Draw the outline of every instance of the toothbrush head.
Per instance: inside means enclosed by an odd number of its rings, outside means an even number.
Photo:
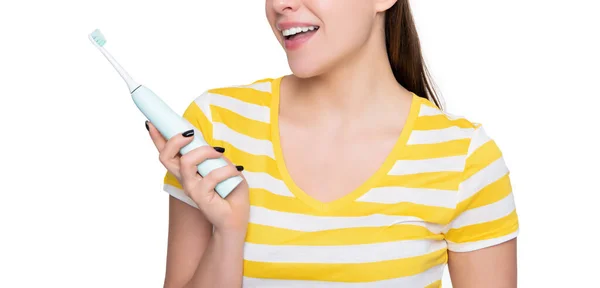
[[[91,33],[89,34],[89,38],[92,42],[93,43],[99,47],[102,47],[106,42],[106,40],[104,36],[98,28]]]
[[[126,83],[128,87],[130,92],[135,91],[140,85],[134,80],[132,78],[121,66],[103,46],[105,45],[106,39],[99,29],[95,29],[93,32],[88,35],[88,37],[94,46],[98,48],[98,49],[107,59],[113,66],[123,79]]]

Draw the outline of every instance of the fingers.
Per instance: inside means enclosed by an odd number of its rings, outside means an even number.
[[[238,166],[235,166],[237,170],[238,171],[240,172],[244,170],[244,167],[240,165],[236,165]],[[224,160],[230,165],[234,165],[229,159],[224,157]]]
[[[189,130],[179,134],[177,134],[167,141],[160,152],[159,159],[163,164],[168,163],[175,161],[179,158],[180,154],[180,150],[186,145],[190,143],[193,139],[193,135],[194,129]]]
[[[149,132],[151,138],[158,151],[162,151],[167,141],[151,122],[147,121],[145,122],[146,128]]]
[[[226,166],[215,169],[210,172],[203,178],[199,175],[195,175],[193,180],[189,180],[186,183],[188,189],[183,189],[189,194],[188,196],[205,209],[209,209],[216,206],[218,202],[222,203],[226,200],[220,197],[215,190],[217,184],[233,176],[242,175],[234,165],[226,165]]]
[[[208,159],[213,159],[221,157],[222,149],[215,147],[204,146],[195,149],[180,157],[180,171],[182,178],[184,189],[192,199],[198,200],[198,202],[212,202],[216,196],[215,188],[217,184],[229,178],[237,175],[241,175],[241,171],[244,169],[243,166],[234,166],[226,157],[222,157],[227,162],[226,166],[215,169],[203,177],[197,173],[197,165]]]
[[[240,175],[240,171],[236,167],[232,165],[227,165],[227,166],[216,169],[207,174],[201,181],[203,182],[203,187],[209,191],[213,191],[217,184],[231,177],[235,176]]]
[[[201,179],[201,175],[198,175],[197,165],[206,160],[212,158],[218,158],[223,155],[217,151],[218,149],[208,146],[203,146],[192,150],[180,157],[180,172],[184,181],[190,179]]]

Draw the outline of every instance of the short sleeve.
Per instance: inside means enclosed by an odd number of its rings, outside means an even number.
[[[210,93],[207,90],[191,102],[187,107],[181,116],[188,122],[190,129],[194,129],[194,137],[203,137],[209,145],[213,146],[213,127],[209,99]],[[167,171],[163,180],[163,190],[172,196],[192,206],[197,207],[197,206],[184,192],[181,185],[173,174]]]
[[[460,252],[466,252],[484,248],[502,243],[517,237],[519,230],[519,225],[509,172],[502,154],[496,142],[487,135],[481,125],[477,125],[472,136],[466,157],[463,174],[457,195],[458,196],[455,216],[446,228],[445,235],[449,251]]]

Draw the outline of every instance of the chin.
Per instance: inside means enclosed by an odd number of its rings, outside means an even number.
[[[327,72],[329,66],[326,61],[320,61],[314,57],[299,57],[295,59],[288,58],[288,64],[291,71],[296,77],[301,78],[310,78],[322,75],[323,73]]]
[[[300,78],[311,78],[320,75],[322,72],[307,65],[290,65],[291,72],[297,77]]]

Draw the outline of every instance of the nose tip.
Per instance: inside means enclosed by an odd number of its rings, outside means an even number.
[[[295,11],[298,9],[299,5],[299,0],[274,0],[273,3],[273,7],[277,12],[282,13],[288,12],[291,11]]]

